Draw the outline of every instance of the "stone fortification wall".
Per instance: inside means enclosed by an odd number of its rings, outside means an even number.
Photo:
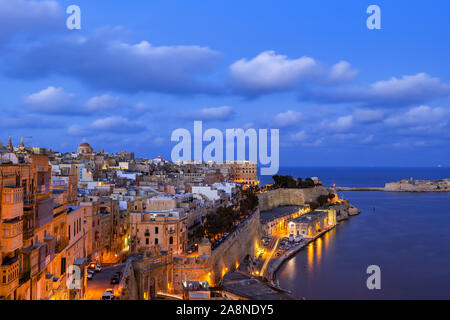
[[[331,192],[325,187],[319,187],[300,189],[279,189],[273,190],[263,193],[258,194],[259,202],[259,207],[261,211],[271,210],[272,209],[280,206],[293,205],[302,205],[306,203],[315,201],[320,195],[327,195]]]

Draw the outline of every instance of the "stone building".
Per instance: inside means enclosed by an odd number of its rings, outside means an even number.
[[[89,155],[93,154],[93,148],[86,142],[84,142],[80,144],[77,150],[77,153],[81,155]]]
[[[282,236],[286,236],[288,233],[288,223],[292,220],[301,216],[310,211],[309,205],[300,205],[296,206],[285,206],[274,208],[270,210],[262,211],[260,214],[263,231],[266,236],[271,236],[275,235]]]
[[[257,173],[257,164],[253,162],[245,161],[236,161],[231,163],[233,181],[237,183],[241,183],[244,185],[253,185],[258,184]]]
[[[329,228],[336,225],[336,210],[315,210],[290,221],[289,224],[289,234],[295,236],[301,235],[304,238],[313,238]]]
[[[0,194],[1,198],[0,221],[0,298],[5,299],[45,299],[51,297],[51,292],[48,279],[51,272],[51,264],[55,255],[55,238],[52,234],[53,212],[53,203],[51,189],[51,169],[49,165],[47,156],[23,153],[8,158],[16,160],[0,164]]]
[[[179,254],[185,251],[187,246],[187,215],[184,210],[179,208],[167,210],[136,212],[130,213],[130,230],[131,252],[143,252],[147,251],[154,246],[159,246],[164,251],[168,251],[175,254]]]

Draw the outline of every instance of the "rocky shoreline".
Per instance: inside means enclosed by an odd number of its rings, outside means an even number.
[[[340,200],[340,202],[331,205],[327,205],[326,208],[332,209],[336,210],[336,217],[338,222],[341,221],[349,219],[349,217],[354,216],[360,214],[360,210],[354,206],[347,200]]]

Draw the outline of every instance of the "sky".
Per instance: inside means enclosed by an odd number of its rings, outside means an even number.
[[[0,141],[6,144],[10,135],[17,146],[23,137],[26,145],[45,147],[64,152],[73,152],[81,142],[89,142],[95,150],[102,149],[108,152],[131,151],[142,157],[162,156],[169,159],[175,143],[171,141],[171,133],[178,128],[193,130],[195,120],[202,120],[204,130],[211,128],[222,130],[235,128],[280,129],[280,165],[288,166],[450,166],[450,40],[450,2],[442,0],[433,1],[331,0],[277,1],[191,0],[176,1],[130,0],[126,1],[88,0],[54,1],[0,0]],[[81,8],[81,30],[70,30],[66,27],[67,7],[74,4]],[[381,11],[381,29],[368,30],[366,22],[370,15],[366,11],[370,5],[378,5]]]

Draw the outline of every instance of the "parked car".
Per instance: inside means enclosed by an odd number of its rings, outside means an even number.
[[[98,263],[96,263],[92,262],[91,264],[90,262],[89,268],[88,266],[89,270],[91,270],[97,272],[101,272],[102,269],[100,264]]]
[[[120,276],[118,274],[114,274],[110,281],[111,284],[118,284],[120,281]]]
[[[301,242],[302,240],[302,236],[301,235],[297,235],[295,238],[295,242]]]
[[[289,236],[289,242],[293,242],[294,240],[294,235],[292,234],[290,235]]]
[[[102,295],[102,300],[114,300],[114,293],[113,289],[107,289]]]
[[[94,271],[90,270],[88,270],[87,273],[87,279],[89,280],[93,279]]]

